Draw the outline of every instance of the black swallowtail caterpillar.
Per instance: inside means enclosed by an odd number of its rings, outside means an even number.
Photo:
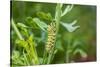
[[[51,52],[52,48],[54,47],[56,36],[56,24],[57,23],[53,22],[51,24],[50,22],[50,26],[49,24],[47,29],[48,33],[48,37],[45,48],[46,48],[46,50],[48,53]]]

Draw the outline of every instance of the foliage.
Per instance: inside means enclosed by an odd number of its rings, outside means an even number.
[[[95,42],[96,33],[95,32],[95,19],[96,21],[95,14],[95,10],[94,6],[89,6],[67,5],[58,3],[58,4],[40,3],[30,2],[12,1],[11,4],[12,9],[11,22],[11,36],[12,44],[11,42],[12,49],[11,47],[12,51],[11,57],[12,63],[11,61],[12,66],[19,66],[45,64],[64,63],[68,63],[74,61],[74,62],[81,61],[81,58],[87,58],[87,60],[89,56],[93,56],[95,59],[95,48],[92,48],[93,52],[89,53],[89,47],[92,46],[96,45]],[[93,40],[94,42],[90,43],[92,42],[89,40]],[[80,57],[77,59],[76,55]],[[83,12],[81,14],[78,12]],[[86,14],[86,16],[84,15],[83,14],[87,13]],[[87,11],[90,10],[91,8],[91,11]],[[91,21],[91,25],[90,23]],[[69,23],[70,22],[72,23]]]

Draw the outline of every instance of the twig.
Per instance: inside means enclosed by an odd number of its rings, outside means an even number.
[[[23,38],[16,25],[14,22],[13,18],[11,21],[11,23],[13,28],[20,40],[25,40]]]

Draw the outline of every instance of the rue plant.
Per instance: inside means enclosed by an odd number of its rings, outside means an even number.
[[[67,13],[71,11],[73,7],[73,5],[67,5],[65,9],[63,10],[62,11],[63,5],[64,4],[58,3],[55,10],[55,15],[53,18],[50,13],[45,14],[44,12],[37,13],[37,15],[40,17],[33,17],[35,18],[29,17],[27,17],[26,22],[29,22],[25,24],[21,23],[15,23],[14,19],[11,19],[11,23],[13,31],[15,32],[18,38],[16,38],[14,42],[15,42],[15,43],[19,49],[13,49],[12,54],[12,58],[11,56],[12,62],[12,66],[25,65],[31,65],[46,64],[51,64],[53,59],[54,59],[54,57],[58,50],[56,48],[57,42],[57,38],[59,34],[60,25],[61,25],[69,32],[73,32],[78,28],[81,26],[73,26],[76,24],[77,20],[75,20],[71,23],[63,23],[65,22],[61,21],[62,17],[64,17]],[[37,52],[37,45],[35,41],[35,37],[34,33],[36,33],[31,31],[33,30],[40,30],[45,33],[47,34],[46,40],[44,44],[45,44],[44,51],[43,55],[41,59],[40,58]],[[83,56],[83,53],[86,57],[87,56],[85,52],[83,50],[79,49],[76,48],[75,53],[74,51],[70,51],[68,50],[73,50],[76,46],[78,44],[76,44],[72,46],[69,45],[71,44],[67,44],[66,47],[67,47],[66,52],[66,62],[70,62],[71,61],[69,57],[70,55],[68,54],[73,53],[74,56],[77,52],[80,52]],[[46,22],[40,19],[44,19],[50,22],[51,23],[46,24]],[[73,49],[71,48],[69,47],[73,47]],[[16,54],[17,52],[18,56]],[[22,52],[19,52],[20,51]],[[19,60],[16,60],[17,59]]]

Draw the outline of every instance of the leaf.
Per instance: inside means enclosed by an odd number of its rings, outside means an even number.
[[[47,24],[42,21],[38,18],[27,17],[27,21],[26,19],[28,25],[33,28],[36,29],[40,29],[44,31],[46,31],[45,28],[47,28]]]
[[[44,19],[50,21],[52,20],[52,17],[50,13],[41,12],[37,12],[37,16],[42,19]]]
[[[25,59],[23,59],[25,63],[25,64],[29,65],[29,60],[27,56],[23,50],[23,58]]]
[[[73,55],[77,55],[75,54],[80,53],[81,56],[85,58],[87,57],[87,53],[83,50],[79,48],[77,48],[73,53]]]
[[[23,35],[23,36],[27,38],[29,35],[29,30],[25,28],[22,28],[21,32]]]
[[[13,60],[19,58],[20,54],[19,51],[13,50],[12,54],[12,58]]]
[[[23,60],[22,62],[22,58],[19,51],[15,50],[13,50],[12,55],[12,64],[14,65],[15,64],[20,65],[24,65]]]
[[[75,20],[71,23],[65,23],[61,22],[61,23],[69,32],[73,32],[78,28],[81,26],[72,26],[75,25],[77,21]]]
[[[35,44],[33,37],[33,34],[31,34],[28,39],[27,41],[29,46],[30,46],[29,49],[30,53],[28,53],[32,56],[30,57],[33,63],[35,64],[39,64],[39,62],[36,49]]]
[[[37,18],[33,18],[33,20],[44,32],[46,27],[47,29],[47,24],[42,21],[41,20]]]
[[[27,28],[29,27],[24,24],[22,23],[17,23],[18,26],[21,27]]]
[[[68,53],[72,53],[72,49],[71,48],[66,51]]]
[[[16,40],[16,45],[17,43],[20,47],[24,47],[26,49],[28,47],[28,43],[26,41],[22,40]]]
[[[27,17],[26,20],[26,24],[29,28],[38,29],[39,29],[39,28],[36,23],[35,24],[32,17]]]
[[[73,45],[71,46],[74,48],[78,46],[82,45],[80,41],[75,41]]]
[[[26,28],[30,28],[22,23],[18,23],[17,25],[19,26],[20,30],[20,31],[23,35],[23,37],[28,37],[29,35],[29,30]]]
[[[68,7],[67,5],[65,9],[62,13],[61,16],[64,16],[65,15],[72,10],[73,6],[74,5],[68,5]]]

